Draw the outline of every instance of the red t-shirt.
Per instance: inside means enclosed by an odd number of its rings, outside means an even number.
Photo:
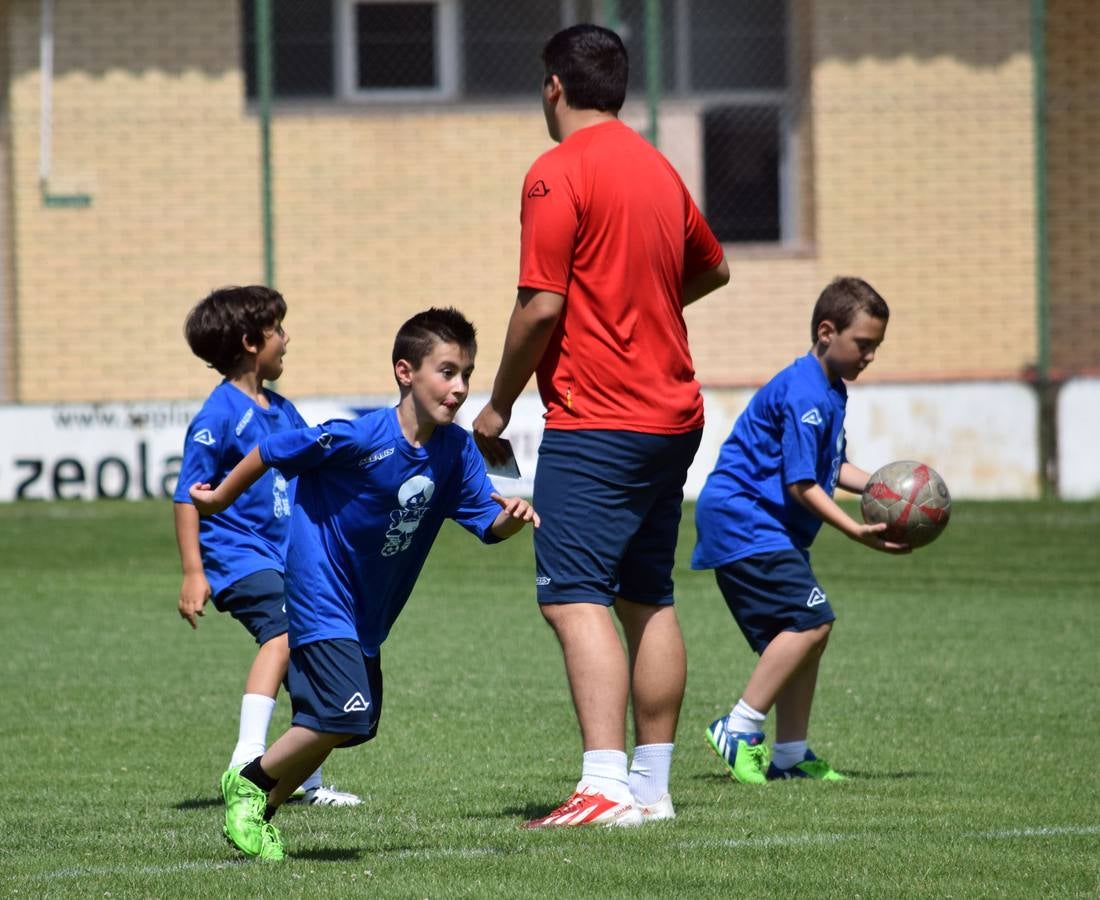
[[[720,265],[724,253],[677,173],[664,157],[631,128],[616,120],[579,129],[535,161],[524,180],[521,214],[522,233],[519,287],[562,294],[565,298],[562,315],[537,370],[538,387],[546,410],[547,429],[602,429],[678,435],[703,426],[702,401],[690,354],[681,306],[684,280]]]

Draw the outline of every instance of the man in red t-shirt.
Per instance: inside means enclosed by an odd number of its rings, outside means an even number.
[[[539,607],[560,640],[584,746],[581,778],[573,795],[559,808],[527,824],[531,827],[590,824],[628,825],[675,816],[667,786],[672,750],[686,676],[685,650],[673,605],[672,569],[686,474],[699,443],[703,421],[702,401],[693,369],[682,308],[728,282],[729,271],[721,248],[671,164],[617,117],[625,96],[628,66],[625,48],[616,33],[594,25],[576,25],[554,35],[543,50],[545,76],[542,97],[550,137],[560,144],[537,158],[524,181],[519,289],[490,401],[474,421],[474,438],[490,463],[505,459],[500,441],[514,403],[534,372],[547,415],[533,494],[543,524],[535,534],[536,580]],[[629,773],[624,746],[627,698],[633,700],[636,746]],[[626,658],[610,613],[612,607],[623,627],[630,655]]]

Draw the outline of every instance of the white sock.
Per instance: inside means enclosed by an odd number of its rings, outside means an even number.
[[[230,768],[246,763],[263,754],[266,748],[267,733],[276,704],[275,698],[259,694],[245,694],[242,698],[238,741],[231,757]]]
[[[726,723],[726,731],[731,734],[742,733],[758,733],[763,731],[763,724],[766,718],[766,714],[755,709],[747,704],[743,699],[739,699],[731,710]]]
[[[655,803],[668,792],[669,773],[674,744],[669,743],[636,746],[629,772],[629,787],[634,798],[641,804],[648,805]]]
[[[321,768],[319,767],[302,783],[301,788],[305,790],[310,790],[318,788],[322,786],[322,779]]]
[[[779,769],[788,769],[804,761],[808,747],[808,740],[774,743],[772,750],[771,762]]]
[[[622,803],[632,801],[627,770],[627,756],[624,751],[612,750],[587,751],[583,755],[582,774],[578,789],[585,787],[595,789],[613,801]]]

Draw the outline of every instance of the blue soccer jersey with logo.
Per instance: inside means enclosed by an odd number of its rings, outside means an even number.
[[[224,512],[200,519],[199,534],[203,565],[214,596],[242,578],[268,568],[283,572],[294,489],[280,472],[272,468]],[[291,402],[273,391],[264,389],[271,408],[265,409],[225,380],[213,390],[187,429],[181,467],[173,500],[190,504],[189,487],[196,482],[219,484],[233,467],[267,435],[307,426]]]
[[[714,568],[739,559],[791,547],[806,552],[823,522],[791,496],[786,487],[798,481],[814,481],[831,495],[835,490],[841,465],[846,459],[844,425],[847,394],[843,381],[829,382],[819,362],[811,353],[794,361],[757,392],[737,420],[700,495],[696,509],[697,542],[692,559],[693,569]]]
[[[450,517],[488,544],[497,540],[489,530],[501,509],[490,496],[493,488],[472,438],[458,425],[439,426],[422,448],[411,447],[400,429],[395,408],[375,410],[354,421],[332,420],[317,427],[271,435],[259,444],[263,461],[297,480],[287,564],[286,588],[290,646],[294,647],[326,639],[357,639],[366,655],[375,656],[408,598],[442,522]]]

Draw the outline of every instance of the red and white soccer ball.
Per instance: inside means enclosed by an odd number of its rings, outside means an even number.
[[[861,497],[861,508],[864,520],[869,524],[886,523],[888,527],[882,535],[889,541],[907,544],[915,548],[929,544],[943,532],[950,518],[951,500],[947,486],[939,474],[923,463],[907,460],[889,463],[872,474]]]

